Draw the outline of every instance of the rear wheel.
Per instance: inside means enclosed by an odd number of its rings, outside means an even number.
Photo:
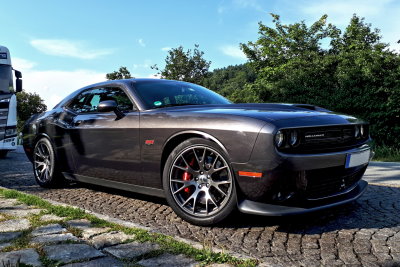
[[[5,158],[7,156],[8,152],[9,151],[0,151],[0,158]]]
[[[52,187],[59,187],[64,183],[64,179],[62,175],[58,169],[58,164],[56,160],[56,156],[53,148],[50,142],[47,138],[41,138],[36,144],[34,148],[33,159],[33,164],[34,174],[36,181],[40,186],[49,188]]]
[[[176,147],[169,156],[164,169],[163,180],[164,191],[168,202],[177,215],[186,220],[194,224],[201,225],[207,225],[214,224],[223,220],[229,216],[236,207],[236,192],[232,169],[229,163],[227,155],[214,143],[208,140],[197,138],[193,138],[185,141]]]

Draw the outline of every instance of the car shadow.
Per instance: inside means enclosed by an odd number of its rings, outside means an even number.
[[[400,226],[400,218],[396,215],[400,213],[400,187],[395,187],[375,185],[370,184],[365,194],[359,200],[343,205],[336,207],[301,215],[281,216],[260,216],[248,214],[243,214],[238,211],[234,212],[227,220],[211,227],[203,227],[206,228],[237,229],[274,227],[276,231],[299,234],[322,234],[328,232],[347,229],[371,228],[375,229]],[[106,193],[153,203],[155,204],[168,206],[165,199],[158,197],[129,192],[117,189],[113,189],[95,185],[80,183],[74,183],[69,187],[84,188]]]

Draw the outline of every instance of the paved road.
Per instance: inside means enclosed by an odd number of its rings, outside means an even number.
[[[157,230],[167,234],[193,240],[212,246],[229,250],[258,258],[267,263],[284,266],[342,265],[346,264],[372,266],[400,264],[400,168],[397,164],[381,163],[373,163],[366,176],[367,181],[373,182],[367,191],[357,202],[341,207],[304,216],[278,218],[236,215],[227,223],[214,227],[200,227],[191,225],[178,218],[162,199],[88,185],[76,184],[64,188],[47,190],[38,187],[34,181],[31,165],[23,153],[10,153],[9,157],[0,161],[0,186],[17,189],[49,199],[81,207],[99,213],[134,222]]]

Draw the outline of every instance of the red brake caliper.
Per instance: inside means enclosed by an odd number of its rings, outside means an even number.
[[[190,173],[186,172],[184,172],[183,175],[182,179],[185,181],[188,181],[192,179],[192,175]],[[184,192],[189,193],[190,191],[189,187],[188,187],[184,189]],[[193,166],[194,162],[194,157],[189,164],[191,166]]]

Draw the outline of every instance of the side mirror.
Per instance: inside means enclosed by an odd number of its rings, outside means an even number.
[[[16,91],[17,93],[22,91],[22,80],[20,79],[16,79]]]
[[[117,101],[111,100],[104,100],[106,101],[101,101],[98,106],[97,109],[99,112],[108,112],[117,110],[118,106],[116,102]]]
[[[16,78],[19,79],[23,78],[22,77],[22,73],[20,71],[16,70],[14,70]]]
[[[22,90],[22,82],[21,77],[22,79],[22,73],[20,71],[14,70],[16,79],[16,92],[21,92]]]

